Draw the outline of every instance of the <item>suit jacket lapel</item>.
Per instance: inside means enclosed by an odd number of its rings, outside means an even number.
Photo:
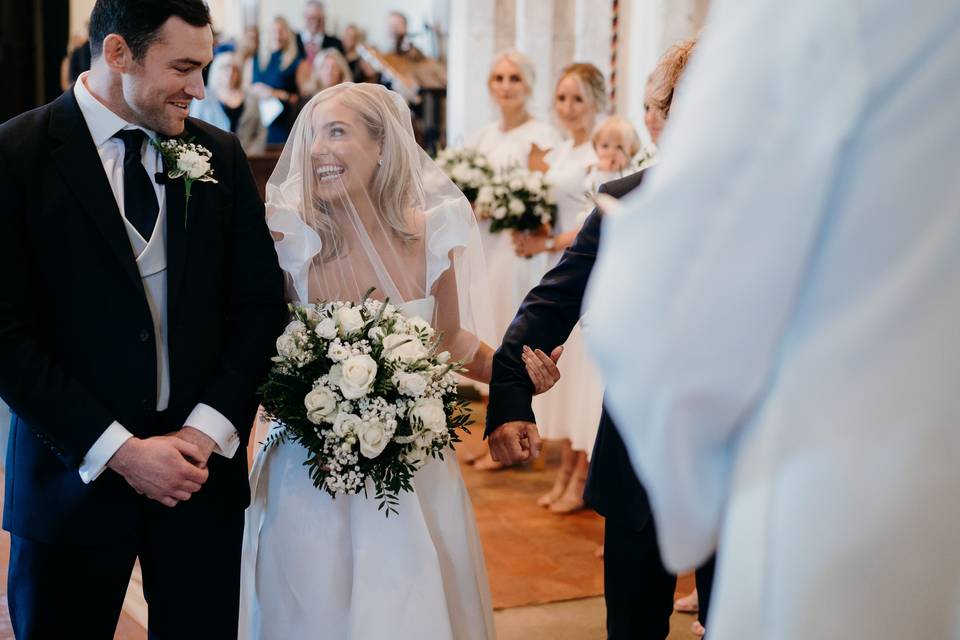
[[[52,155],[64,179],[76,197],[80,207],[94,222],[123,269],[132,282],[141,287],[141,279],[121,215],[100,158],[71,88],[53,103],[50,128],[51,136],[62,141],[62,145],[53,151]]]
[[[188,222],[186,207],[185,185],[182,178],[172,180],[168,179],[165,186],[166,196],[166,248],[168,288],[168,313],[172,318],[174,308],[181,290],[185,273],[187,269],[189,242],[189,227],[185,227],[185,222]],[[193,215],[197,212],[198,201],[195,183],[189,206],[189,214]]]

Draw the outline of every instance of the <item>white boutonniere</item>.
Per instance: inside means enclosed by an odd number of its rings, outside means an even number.
[[[210,161],[212,153],[202,145],[196,144],[188,140],[178,139],[158,140],[154,139],[152,143],[162,155],[169,179],[183,179],[185,188],[184,228],[187,228],[188,207],[193,183],[198,181],[203,182],[217,183]]]

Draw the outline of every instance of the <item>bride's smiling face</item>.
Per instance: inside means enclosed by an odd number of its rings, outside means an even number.
[[[316,104],[312,116],[313,128],[316,133],[311,148],[311,158],[317,195],[325,201],[335,202],[342,197],[344,191],[356,202],[370,194],[380,155],[380,144],[360,121],[355,112],[342,104],[334,97]]]

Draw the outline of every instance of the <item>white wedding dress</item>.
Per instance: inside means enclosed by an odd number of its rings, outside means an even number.
[[[401,492],[395,515],[380,510],[371,481],[367,482],[368,493],[335,497],[315,487],[304,464],[308,452],[299,444],[287,442],[260,449],[251,472],[251,504],[247,511],[241,574],[241,640],[487,640],[494,637],[491,601],[483,555],[471,502],[452,448],[417,471],[412,480],[413,492]],[[339,85],[320,94],[305,106],[267,188],[267,217],[292,301],[359,300],[370,286],[376,286],[375,297],[388,298],[405,313],[428,320],[443,337],[440,345],[456,359],[469,362],[479,345],[476,335],[490,324],[486,299],[481,241],[474,216],[467,201],[414,142],[405,103],[378,85]],[[382,216],[363,218],[345,190],[330,195],[330,181],[319,184],[328,190],[312,193],[314,182],[303,178],[315,156],[324,149],[323,133],[344,124],[319,126],[325,117],[346,118],[342,110],[328,117],[324,99],[335,100],[339,93],[355,94],[395,116],[386,126],[389,144],[401,145],[410,174],[410,216],[404,224],[413,232],[406,240],[387,227]],[[341,203],[334,215],[339,241],[308,206],[324,196]],[[346,163],[350,171],[362,149],[353,143]],[[323,244],[342,243],[333,255],[323,256]],[[351,138],[341,131],[327,146],[334,147]]]

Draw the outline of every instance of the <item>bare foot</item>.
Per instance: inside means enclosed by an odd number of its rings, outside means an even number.
[[[537,501],[538,506],[544,507],[548,507],[558,500],[562,497],[571,478],[572,470],[561,468],[556,475],[554,484],[550,491],[540,497]]]
[[[549,508],[552,513],[559,515],[569,514],[581,510],[584,506],[583,495],[587,472],[586,452],[577,451],[573,471],[562,496],[551,504]]]

